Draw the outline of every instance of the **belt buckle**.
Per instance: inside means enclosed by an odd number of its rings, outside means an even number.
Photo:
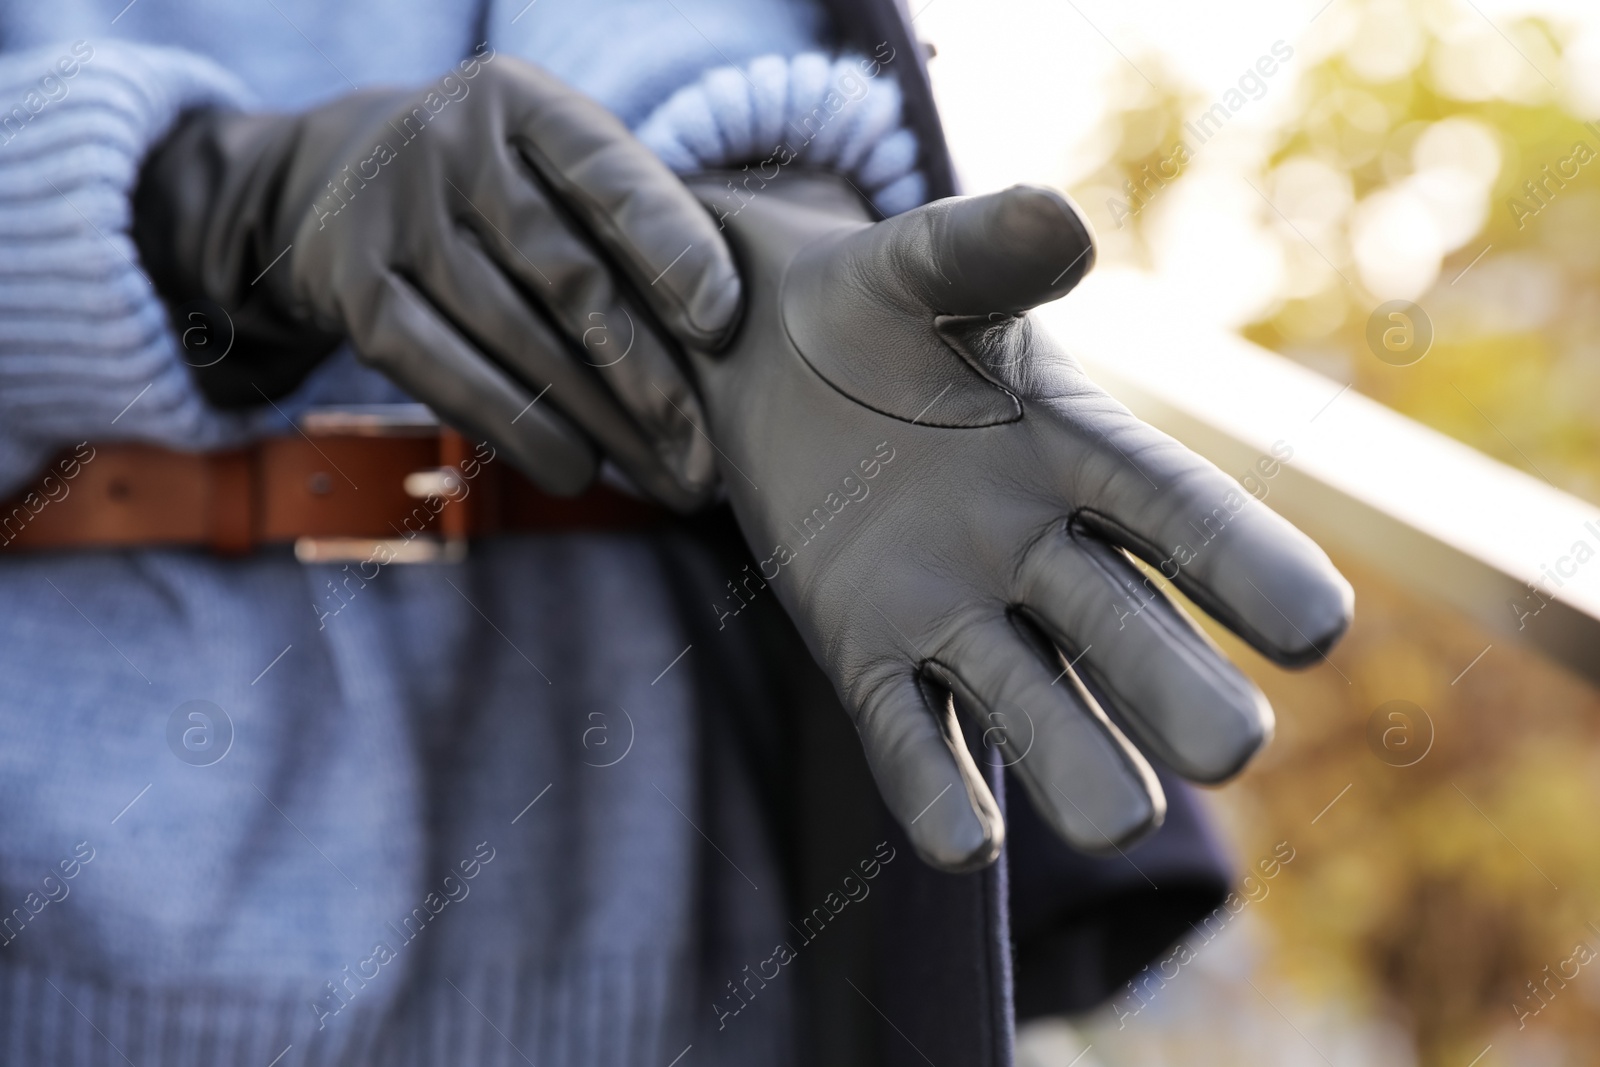
[[[465,522],[448,521],[443,517],[459,499],[449,497],[452,490],[465,483],[458,466],[466,451],[462,437],[444,425],[427,405],[419,403],[392,403],[308,408],[296,421],[301,432],[313,441],[317,436],[404,437],[435,437],[438,441],[439,466],[414,470],[405,476],[402,487],[408,496],[421,501],[436,497],[447,501],[439,513],[443,535],[419,534],[389,538],[325,537],[302,536],[294,540],[294,557],[303,564],[375,561],[405,564],[464,562],[469,551]]]

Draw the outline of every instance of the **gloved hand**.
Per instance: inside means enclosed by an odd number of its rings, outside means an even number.
[[[1257,690],[1131,562],[1130,553],[1161,569],[1184,594],[1277,663],[1309,664],[1341,636],[1352,614],[1353,592],[1318,547],[1213,466],[1135,417],[1090,381],[1024,311],[1066,293],[1092,265],[1091,236],[1074,210],[1054,191],[1021,186],[990,196],[938,202],[874,225],[851,189],[827,175],[786,174],[726,219],[751,305],[728,351],[693,356],[732,504],[759,566],[852,714],[881,794],[921,855],[938,868],[967,871],[993,861],[1004,838],[1001,816],[960,735],[956,706],[1015,769],[1036,808],[1071,846],[1096,853],[1124,846],[1161,823],[1165,798],[1141,749],[1192,781],[1217,782],[1235,774],[1272,733],[1272,710]],[[690,181],[717,204],[718,180]]]
[[[349,338],[358,354],[459,429],[493,444],[544,488],[559,494],[579,493],[595,477],[598,449],[656,499],[684,510],[704,501],[715,483],[711,448],[698,430],[699,402],[645,309],[677,340],[714,346],[734,324],[740,305],[740,280],[715,223],[672,173],[601,106],[515,58],[472,58],[435,86],[406,91],[359,92],[297,116],[206,110],[187,117],[145,163],[135,199],[134,237],[149,270],[171,307],[208,299],[228,314],[234,345],[226,359],[195,370],[210,400],[226,406],[253,405],[288,391],[341,340]]]

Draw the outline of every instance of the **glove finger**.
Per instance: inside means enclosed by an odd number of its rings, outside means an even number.
[[[903,675],[884,680],[862,703],[855,722],[867,759],[883,799],[921,857],[932,866],[950,872],[972,871],[988,865],[998,856],[1004,840],[1004,824],[998,806],[965,745],[947,693],[936,703],[923,683],[909,670]]]
[[[1057,678],[1029,636],[1011,620],[1000,618],[967,627],[941,664],[959,704],[987,725],[986,739],[997,745],[1026,788],[1035,808],[1066,842],[1080,850],[1099,855],[1128,845],[1159,827],[1165,815],[1165,796],[1152,768],[1069,672]]]
[[[713,219],[674,174],[605,107],[531,67],[526,72],[527,89],[508,131],[518,152],[544,183],[630,278],[642,297],[676,338],[699,347],[716,348],[727,338],[736,322],[741,300],[740,278],[730,251]]]
[[[1146,750],[1186,779],[1213,784],[1231,778],[1271,738],[1273,712],[1262,694],[1161,591],[1154,579],[1146,577],[1118,550],[1081,531],[1061,529],[1039,540],[1020,568],[1018,598],[1030,616],[1065,652],[1077,673],[1087,680]]]
[[[886,272],[906,287],[911,297],[938,314],[978,315],[1018,313],[1067,294],[1091,268],[1095,258],[1093,236],[1086,221],[1066,196],[1043,186],[1018,185],[996,193],[938,201],[866,229],[848,239],[847,253],[869,277]]]
[[[576,496],[593,483],[599,460],[587,440],[549,407],[543,405],[466,341],[406,280],[389,273],[369,320],[354,325],[354,345],[364,361],[379,369],[409,393],[428,404],[443,420],[469,436],[488,441],[543,490],[559,496]]]
[[[1303,667],[1322,656],[1348,628],[1353,609],[1353,590],[1320,548],[1300,531],[1245,492],[1239,483],[1171,438],[1140,421],[1107,396],[1097,410],[1080,395],[1062,417],[1075,423],[1078,432],[1055,460],[1058,469],[1070,472],[1066,492],[1081,503],[1073,524],[1126,549],[1155,568],[1201,608],[1276,663]]]
[[[662,366],[649,372],[648,387],[639,375],[629,380],[640,388],[649,387],[650,396],[618,395],[579,354],[585,350],[553,330],[470,234],[463,233],[459,240],[440,241],[434,255],[422,258],[420,283],[429,297],[486,355],[536,393],[550,386],[540,403],[556,407],[580,427],[646,494],[684,512],[706,502],[715,484],[715,457],[709,442],[691,420],[700,412],[689,384],[646,325],[618,305],[596,313],[604,321],[633,322],[637,328],[633,336],[614,341],[591,334],[589,352],[628,351],[628,358],[658,356]]]
[[[476,173],[472,196],[457,187],[456,218],[464,233],[475,236],[478,248],[523,292],[522,302],[538,307],[568,340],[568,347],[593,368],[650,442],[664,448],[663,459],[682,485],[670,495],[656,495],[684,511],[704,501],[715,483],[715,460],[708,438],[696,428],[706,423],[699,400],[680,365],[651,324],[622,290],[613,268],[578,235],[518,162],[507,158]]]

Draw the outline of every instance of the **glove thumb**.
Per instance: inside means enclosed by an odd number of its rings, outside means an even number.
[[[1095,260],[1093,236],[1086,220],[1066,197],[1050,188],[1019,184],[997,193],[938,201],[863,231],[853,239],[863,242],[857,262],[896,275],[914,297],[939,314],[954,315],[1016,314],[1063,296],[1090,270]]]

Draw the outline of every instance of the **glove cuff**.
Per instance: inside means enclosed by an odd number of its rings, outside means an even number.
[[[744,201],[791,166],[832,170],[849,178],[886,217],[911,209],[926,200],[926,179],[916,168],[918,145],[916,135],[902,125],[900,85],[877,62],[848,54],[832,60],[815,52],[792,57],[764,56],[743,67],[719,67],[674,94],[639,126],[635,134],[675,171],[684,174],[745,165],[746,180],[731,193]]]
[[[243,101],[246,92],[232,77],[210,62],[177,50],[119,43],[78,41],[30,50],[0,58],[0,118],[0,250],[6,264],[0,294],[0,493],[14,488],[56,448],[85,439],[133,438],[202,447],[221,443],[234,434],[230,423],[208,410],[179,359],[165,309],[143,272],[130,234],[132,193],[143,157],[186,108]]]

